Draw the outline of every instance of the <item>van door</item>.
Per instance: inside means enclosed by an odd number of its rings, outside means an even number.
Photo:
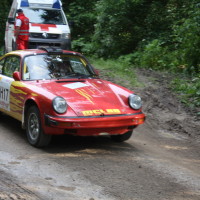
[[[9,12],[8,18],[6,23],[5,38],[4,37],[5,43],[5,52],[9,52],[16,49],[16,46],[14,33],[15,26],[14,28],[15,21],[16,11],[21,0],[13,0],[13,2],[11,8]]]
[[[6,24],[5,40],[5,51],[8,52],[9,52],[16,49],[16,45],[14,44],[16,44],[14,34],[14,27],[15,19],[13,18],[8,18],[8,20]]]

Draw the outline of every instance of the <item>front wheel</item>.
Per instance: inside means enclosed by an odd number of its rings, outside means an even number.
[[[132,132],[134,131],[129,131],[124,134],[120,135],[111,135],[111,139],[114,141],[119,142],[123,142],[129,139],[132,135]]]
[[[31,106],[28,110],[26,118],[26,133],[28,141],[32,146],[38,147],[42,147],[46,146],[50,143],[51,137],[51,135],[44,134],[42,129],[41,124],[40,114],[38,108],[35,106]]]

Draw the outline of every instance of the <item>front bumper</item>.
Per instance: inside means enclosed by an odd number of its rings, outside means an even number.
[[[137,126],[144,123],[145,119],[145,115],[141,112],[139,113],[130,114],[122,115],[116,115],[100,116],[78,117],[58,117],[46,115],[44,116],[45,120],[45,133],[48,134],[68,134],[84,136],[102,135],[106,134],[110,135],[117,134],[123,134],[127,132],[128,131],[132,130]]]
[[[29,38],[29,49],[36,49],[41,46],[52,46],[60,48],[66,50],[71,50],[71,40],[69,39],[47,39],[33,38]]]

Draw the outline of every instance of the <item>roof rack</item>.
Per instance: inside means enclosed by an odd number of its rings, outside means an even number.
[[[63,53],[63,50],[61,48],[51,47],[45,47],[41,46],[37,48],[44,51],[45,51],[49,54],[52,54]]]

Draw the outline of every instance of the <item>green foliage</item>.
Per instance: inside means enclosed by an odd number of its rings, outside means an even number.
[[[75,50],[79,52],[82,52],[87,51],[85,52],[91,51],[91,44],[92,46],[91,38],[94,33],[94,25],[96,22],[96,17],[95,6],[96,0],[92,0],[88,1],[86,0],[78,1],[80,0],[77,0],[73,1],[69,1],[63,2],[63,8],[65,12],[69,22],[73,22],[74,25],[71,28],[72,41],[72,46],[73,50]]]
[[[92,43],[91,43],[87,41],[83,38],[78,38],[80,39],[77,39],[73,41],[73,49],[74,49],[79,52],[83,52],[81,53],[86,54],[89,55],[92,51],[92,47],[93,49]]]
[[[9,10],[12,3],[12,0],[1,0],[0,13],[0,46],[4,45],[4,38],[5,28],[6,22],[8,15]]]
[[[117,57],[123,55],[129,54],[134,51],[137,50],[143,40],[150,41],[160,38],[165,38],[163,42],[168,42],[171,40],[167,37],[172,29],[172,25],[174,20],[177,15],[172,15],[172,11],[169,9],[176,4],[168,0],[159,0],[155,1],[143,0],[122,0],[118,1],[112,0],[103,0],[97,2],[96,6],[96,10],[98,14],[97,19],[95,26],[95,30],[93,39],[93,43],[96,49],[97,55],[105,57]]]
[[[142,0],[132,1],[134,0],[121,0],[117,1],[113,0],[103,0],[97,2],[96,7],[96,12],[98,13],[93,40],[94,46],[96,50],[97,55],[105,57],[116,57],[122,54],[126,54],[130,52],[135,49],[138,43],[144,36],[143,28],[141,25],[144,21],[145,15],[147,8],[142,6],[143,2]]]
[[[93,57],[90,61],[96,69],[100,70],[100,77],[103,78],[107,77],[106,80],[110,80],[111,82],[114,78],[115,82],[115,83],[119,84],[130,89],[130,84],[135,87],[140,85],[139,84],[136,78],[136,76],[134,71],[127,63],[123,62],[120,61],[122,60],[118,60],[108,59],[110,60],[98,59]]]
[[[143,51],[140,54],[140,65],[146,67],[155,69],[159,69],[164,68],[164,70],[167,66],[166,65],[167,63],[163,61],[166,59],[166,53],[167,49],[163,47],[162,46],[162,42],[157,39],[156,39],[149,43],[145,46]]]
[[[178,67],[177,67],[179,62],[177,58],[176,60],[177,54],[177,53],[178,52],[174,51],[169,54],[169,50],[167,46],[165,46],[161,40],[155,39],[150,42],[142,48],[131,54],[124,56],[123,55],[123,59],[129,61],[130,64],[135,64],[133,65],[139,67],[150,68],[156,70],[160,70],[177,71]]]
[[[171,29],[165,33],[158,35],[155,39],[151,40],[142,40],[136,52],[133,53],[133,62],[139,66],[146,67],[154,69],[162,69],[190,74],[196,75],[196,74],[200,73],[200,39],[199,35],[200,31],[200,4],[196,4],[194,0],[192,4],[185,3],[185,8],[182,3],[181,8],[177,8],[177,13],[183,13],[183,9],[185,12],[182,18],[178,17],[176,22],[175,20],[172,25],[168,26]],[[171,3],[167,4],[168,9],[171,9]],[[170,12],[176,13],[174,7]],[[163,38],[163,34],[166,36]],[[168,36],[165,34],[168,33]]]
[[[189,12],[189,17],[186,19],[184,21],[181,25],[177,24],[174,25],[174,40],[176,44],[176,48],[178,51],[180,56],[179,57],[180,61],[182,64],[186,64],[187,66],[186,72],[197,74],[195,73],[200,73],[200,39],[199,35],[200,31],[200,4],[192,4],[191,7],[190,5],[191,9]]]
[[[194,77],[196,78],[192,78],[192,80],[182,79],[178,78],[173,81],[172,80],[172,85],[175,91],[179,93],[179,97],[183,103],[184,103],[190,107],[194,108],[195,107],[200,107],[200,77]]]

